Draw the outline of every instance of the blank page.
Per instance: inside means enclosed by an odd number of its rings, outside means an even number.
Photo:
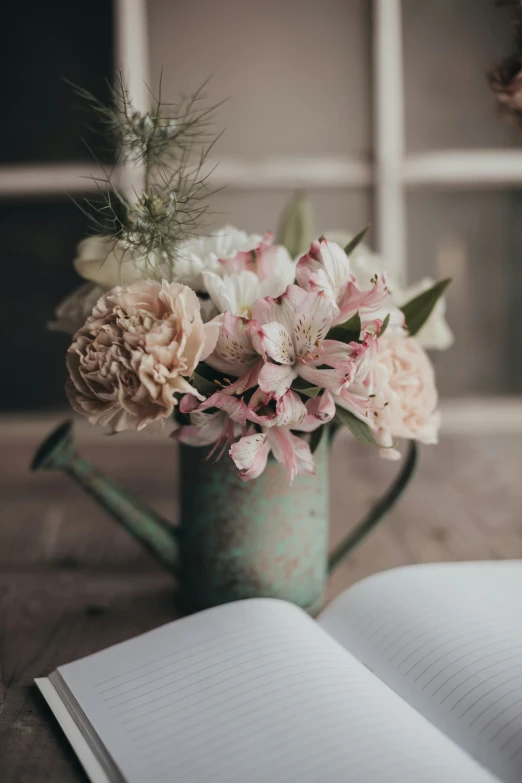
[[[335,601],[320,618],[320,624],[392,688],[442,730],[505,781],[519,783],[522,779],[522,561],[502,562],[439,564],[405,567],[371,577],[349,589]]]
[[[129,783],[211,782],[216,783],[283,783],[346,780],[363,783],[423,782],[460,779],[486,783],[494,779],[373,675],[298,608],[284,602],[268,599],[253,599],[223,606],[188,617],[59,669],[60,676],[122,776]]]

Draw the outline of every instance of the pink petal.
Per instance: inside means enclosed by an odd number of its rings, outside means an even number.
[[[266,297],[255,302],[252,312],[252,318],[257,321],[262,325],[271,322],[276,321],[284,325],[291,335],[293,331],[294,317],[295,310],[303,303],[306,298],[306,292],[294,284],[289,284],[282,295],[276,298]]]
[[[179,405],[179,409],[181,413],[187,414],[196,409],[200,404],[198,398],[191,394],[186,394],[181,398]]]
[[[304,357],[313,354],[317,349],[318,344],[325,338],[332,322],[332,302],[324,292],[313,292],[307,294],[300,306],[296,309],[293,326],[294,342],[297,354]]]
[[[344,295],[339,303],[340,313],[336,318],[336,323],[342,323],[350,318],[358,312],[363,322],[367,322],[371,316],[376,314],[383,305],[383,302],[390,296],[386,284],[385,274],[381,274],[377,279],[370,289],[365,290],[361,290],[352,278],[347,286]]]
[[[268,443],[266,434],[256,433],[242,438],[236,443],[232,444],[229,453],[240,473],[241,479],[246,481],[257,478],[265,469],[270,448]]]
[[[312,455],[308,444],[305,440],[294,435],[287,428],[275,427],[267,431],[267,438],[276,460],[286,468],[289,481],[293,482],[297,474],[306,473],[315,474],[315,467]]]
[[[259,331],[261,346],[268,356],[278,363],[291,365],[295,363],[296,355],[291,335],[285,326],[277,321],[273,321],[262,326]]]
[[[318,386],[322,388],[327,389],[332,392],[338,394],[346,381],[346,372],[342,369],[319,369],[312,363],[306,364],[300,362],[297,366],[299,376],[306,380],[313,386]]]
[[[306,406],[306,417],[299,425],[294,428],[300,431],[311,432],[326,423],[332,420],[335,414],[335,404],[332,396],[329,391],[325,391],[323,394],[307,401]]]
[[[201,412],[191,413],[191,424],[182,427],[173,434],[174,439],[184,444],[200,447],[209,445],[219,440],[222,435],[226,420],[225,414],[221,412],[210,414]]]
[[[243,375],[234,382],[228,385],[223,387],[223,393],[229,395],[235,394],[240,395],[251,388],[257,385],[260,371],[264,365],[263,359],[259,359],[255,365]]]
[[[299,285],[309,291],[324,291],[335,303],[339,303],[343,297],[350,277],[350,265],[349,260],[341,247],[335,243],[324,240],[312,242],[309,253],[305,255],[299,260],[296,271],[296,275]]]
[[[269,394],[273,397],[278,398],[282,396],[289,388],[294,379],[298,376],[294,367],[287,365],[277,365],[266,362],[260,372],[258,379],[259,386],[263,392]]]
[[[367,423],[371,426],[371,422],[368,417],[368,410],[370,401],[369,394],[369,390],[360,384],[350,384],[342,388],[340,394],[335,396],[335,403],[341,407],[349,411],[363,421]]]
[[[225,312],[221,317],[221,327],[214,352],[207,358],[207,362],[210,366],[223,372],[238,376],[244,373],[258,358],[253,346],[250,334],[250,323],[247,319]]]
[[[320,356],[320,363],[335,368],[343,369],[348,373],[353,370],[354,362],[354,347],[350,344],[345,344],[339,341],[331,340],[324,340],[321,344],[322,352]]]
[[[277,400],[275,412],[271,415],[258,415],[254,406],[263,407],[269,400],[265,394],[256,392],[249,406],[252,409],[249,415],[250,420],[266,427],[280,426],[291,429],[300,424],[306,416],[307,410],[304,404],[298,395],[290,389],[284,395]]]
[[[246,426],[247,415],[249,411],[244,401],[236,397],[220,392],[216,392],[199,406],[198,410],[202,411],[211,408],[217,408],[225,412],[229,418],[241,425]]]

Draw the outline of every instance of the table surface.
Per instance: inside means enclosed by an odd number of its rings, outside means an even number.
[[[87,779],[33,683],[33,677],[45,675],[60,665],[176,618],[174,583],[136,543],[63,476],[56,474],[30,474],[26,468],[39,437],[26,428],[25,437],[5,437],[2,442],[0,489],[0,783],[70,783]],[[367,575],[388,568],[418,562],[513,558],[522,557],[522,483],[520,479],[522,440],[520,434],[444,435],[439,446],[422,448],[417,477],[395,510],[331,577],[330,597]],[[91,437],[81,450],[136,495],[175,521],[177,513],[176,449],[169,441],[146,440],[143,449],[123,440]],[[334,444],[331,474],[332,546],[363,513],[391,479],[397,466],[379,459],[373,451],[342,435]]]

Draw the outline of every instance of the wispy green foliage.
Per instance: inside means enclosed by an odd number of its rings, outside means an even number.
[[[160,81],[158,97],[151,96],[151,109],[145,113],[135,110],[121,75],[106,106],[85,90],[75,87],[77,93],[97,115],[103,134],[119,149],[120,162],[138,173],[133,193],[124,192],[112,172],[103,169],[103,177],[95,179],[98,191],[96,199],[86,199],[80,206],[90,218],[95,232],[111,236],[122,241],[125,247],[144,257],[161,261],[163,266],[172,268],[178,243],[193,235],[202,227],[208,211],[208,198],[212,193],[208,180],[211,171],[207,163],[208,155],[219,135],[213,132],[214,113],[220,104],[207,106],[204,91],[206,83],[192,95],[180,98],[177,103],[165,103],[162,98]]]

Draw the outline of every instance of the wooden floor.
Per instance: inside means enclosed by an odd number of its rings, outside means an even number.
[[[34,677],[47,674],[57,666],[175,618],[174,584],[138,546],[62,475],[49,474],[30,475],[26,469],[42,428],[25,427],[22,437],[13,428],[3,440],[0,467],[0,783],[68,783],[86,779],[32,682]],[[443,436],[440,446],[422,449],[418,476],[397,508],[338,570],[331,580],[330,597],[372,572],[410,563],[447,560],[522,558],[522,435],[475,435]],[[175,521],[177,512],[176,450],[169,441],[144,441],[137,449],[135,441],[91,437],[81,450],[131,491]],[[343,436],[334,445],[331,471],[332,545],[358,519],[393,476],[397,466],[379,459],[373,451]]]

